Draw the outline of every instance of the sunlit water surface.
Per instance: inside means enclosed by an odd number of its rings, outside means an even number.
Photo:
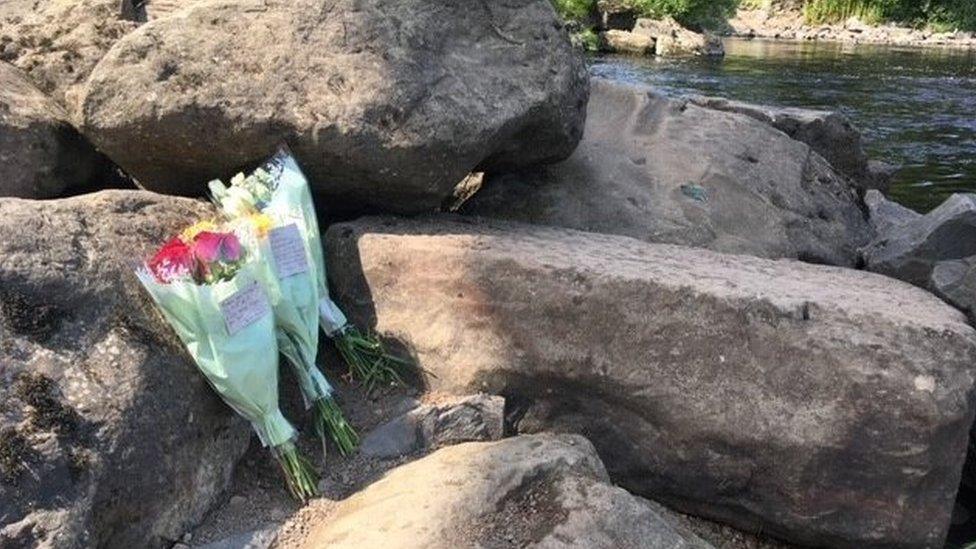
[[[725,59],[668,59],[609,56],[592,58],[592,74],[616,80],[649,84],[670,95],[694,93],[714,95],[763,104],[837,110],[847,114],[863,133],[870,157],[902,166],[890,195],[897,200],[918,210],[929,210],[955,191],[976,191],[976,51],[843,45],[831,43],[803,43],[734,39],[727,39]]]

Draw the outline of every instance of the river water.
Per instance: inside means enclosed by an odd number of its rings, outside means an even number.
[[[727,39],[725,59],[670,59],[605,56],[592,58],[592,74],[626,82],[647,83],[670,95],[700,93],[764,104],[842,111],[862,130],[870,157],[902,166],[890,194],[895,200],[921,211],[933,208],[953,192],[976,191],[976,51],[819,43]]]

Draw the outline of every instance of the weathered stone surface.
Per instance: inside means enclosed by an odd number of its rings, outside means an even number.
[[[179,227],[211,210],[200,202],[133,191],[110,191],[51,202],[0,198],[0,438],[0,546],[9,548],[168,547],[199,520],[229,481],[231,470],[249,442],[249,427],[220,402],[149,302],[132,271],[137,261]]]
[[[752,104],[715,97],[693,96],[691,102],[706,108],[742,114],[770,125],[782,131],[794,139],[807,144],[831,164],[839,172],[853,179],[863,188],[868,188],[877,182],[869,170],[869,159],[863,147],[861,135],[846,116],[837,112],[785,107],[774,107]]]
[[[659,96],[648,88],[627,86],[593,79],[584,140],[568,160],[539,172],[489,177],[481,190],[461,209],[463,213],[636,237],[642,240],[710,248],[717,251],[773,258],[797,258],[812,262],[854,266],[858,260],[858,249],[872,237],[854,189],[809,147],[750,117],[708,109]]]
[[[935,264],[931,274],[928,287],[937,295],[969,316],[976,323],[976,256],[971,256],[966,258],[939,262]]]
[[[45,0],[32,2],[30,7],[21,5],[15,16],[5,17],[6,13],[0,13],[0,60],[9,61],[25,71],[38,87],[68,109],[69,114],[74,115],[78,88],[86,79],[94,67],[116,41],[136,28],[136,22],[126,19],[121,8],[126,0]]]
[[[878,236],[883,238],[904,226],[909,225],[922,217],[922,214],[889,200],[878,190],[872,189],[865,192],[864,203],[868,210],[870,224]]]
[[[316,0],[224,0],[194,4],[167,17],[147,23],[117,43],[90,76],[83,99],[84,132],[107,155],[150,190],[183,194],[202,194],[209,178],[231,176],[239,167],[267,156],[283,139],[289,143],[323,201],[332,210],[371,208],[407,212],[434,211],[470,171],[511,168],[561,160],[571,153],[582,133],[588,82],[583,59],[573,48],[548,0],[485,1],[474,5],[462,1],[403,0],[341,0],[327,6]]]
[[[976,255],[976,194],[954,194],[937,208],[927,214],[882,233],[864,249],[865,264],[869,270],[880,273],[924,287],[928,282],[934,265],[940,261],[960,259]],[[906,219],[912,216],[903,213]]]
[[[875,189],[886,193],[891,187],[893,180],[901,169],[900,166],[877,160],[869,160],[867,169],[868,171],[867,182],[863,187],[869,189]]]
[[[441,549],[460,547],[484,547],[583,548],[604,547],[672,549],[706,549],[712,546],[679,527],[668,510],[641,500],[612,485],[592,445],[584,437],[547,434],[512,438],[492,443],[468,443],[444,449],[389,473],[386,477],[341,503],[334,518],[316,525],[305,542],[305,548],[356,548],[371,547]]]
[[[683,56],[687,55],[708,56],[724,56],[725,52],[721,38],[710,33],[699,33],[686,28],[670,17],[659,20],[641,18],[637,19],[632,32],[654,38],[656,42],[656,54],[660,56]]]
[[[267,528],[236,534],[224,539],[200,545],[194,545],[195,549],[268,549],[273,546],[277,537],[277,529],[273,526]]]
[[[527,412],[518,424],[519,431],[564,430],[590,436],[618,484],[681,510],[805,544],[839,547],[936,547],[942,544],[949,521],[973,418],[976,333],[961,314],[927,292],[887,277],[860,271],[723,254],[668,245],[652,245],[629,238],[473,219],[437,217],[425,220],[365,219],[331,226],[326,238],[336,298],[356,321],[407,347],[430,377],[431,389],[466,394],[475,389],[503,395]]]
[[[626,31],[616,30],[609,30],[604,32],[600,33],[600,47],[602,51],[621,53],[627,53],[639,55],[654,55],[655,51],[655,39],[649,36]]]
[[[376,428],[363,439],[361,450],[365,455],[380,458],[390,458],[408,454],[423,449],[464,442],[499,440],[503,434],[504,412],[504,397],[480,394],[471,396],[449,399],[436,404],[422,405]]]
[[[6,63],[0,62],[0,195],[24,198],[48,198],[58,196],[71,187],[87,186],[95,173],[100,161],[97,153],[70,124],[63,109],[31,84],[20,70]]]

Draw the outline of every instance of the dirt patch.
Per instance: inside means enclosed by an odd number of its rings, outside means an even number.
[[[299,397],[286,395],[283,407],[286,415],[295,420],[303,435],[300,439],[300,447],[313,464],[320,477],[320,497],[303,506],[291,499],[284,485],[277,464],[255,438],[236,471],[230,487],[223,502],[192,533],[193,544],[202,544],[222,540],[237,534],[268,528],[278,528],[277,540],[272,547],[285,548],[300,547],[311,528],[329,517],[341,501],[379,478],[387,471],[419,456],[407,456],[390,460],[368,458],[358,453],[342,457],[331,445],[326,456],[308,426],[303,427],[297,420],[306,417]],[[337,381],[336,386],[340,399],[340,404],[347,419],[357,430],[361,437],[377,426],[418,405],[420,392],[412,387],[387,388],[369,396],[359,387]],[[341,377],[334,372],[326,372],[330,380],[338,381]]]

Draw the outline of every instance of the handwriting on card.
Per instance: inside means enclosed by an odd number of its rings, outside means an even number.
[[[307,272],[309,268],[304,243],[296,223],[274,228],[269,233],[270,244],[276,267],[277,273],[280,279]]]
[[[232,336],[263,318],[271,313],[270,303],[264,289],[255,281],[254,283],[238,291],[220,303],[220,309],[223,315],[228,332]]]

